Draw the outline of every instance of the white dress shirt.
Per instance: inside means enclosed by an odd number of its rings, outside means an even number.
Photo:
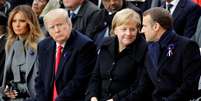
[[[170,3],[166,2],[166,8],[168,4],[172,4],[173,5],[170,10],[170,14],[172,15],[174,11],[175,10],[177,5],[179,2],[179,0],[172,0]]]

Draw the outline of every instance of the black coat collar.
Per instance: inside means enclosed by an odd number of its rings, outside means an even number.
[[[132,54],[132,56],[134,59],[135,60],[138,62],[140,62],[143,58],[144,60],[145,53],[146,55],[147,48],[147,44],[143,36],[142,35],[138,35],[135,41],[128,46],[127,48],[122,51],[123,52],[130,54]],[[108,48],[109,52],[113,55],[111,56],[116,56],[113,58],[116,58],[118,53],[119,53],[118,50],[118,39],[117,37],[113,37],[111,38],[105,39],[104,43],[102,47],[102,48],[106,49],[104,48]]]

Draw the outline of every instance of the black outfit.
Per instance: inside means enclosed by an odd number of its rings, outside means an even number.
[[[13,4],[13,8],[19,5],[26,4],[32,6],[33,0],[9,0],[11,3],[12,6]]]
[[[137,7],[141,9],[143,11],[147,10],[147,9],[151,8],[152,0],[145,0],[144,2],[136,1],[129,1],[132,3]]]
[[[5,35],[1,38],[0,39],[0,86],[2,83],[3,79],[3,75],[4,73],[3,74],[4,70],[5,58],[6,55],[5,52],[5,47],[6,39]]]
[[[174,21],[173,22],[174,30],[180,35],[190,38],[193,36],[196,30],[198,21],[200,16],[201,16],[201,7],[199,5],[195,3],[191,0],[179,0],[178,4],[176,6],[175,10],[173,12],[172,16]],[[162,4],[162,7],[166,8],[166,4],[164,1]]]
[[[6,38],[6,34],[4,33],[6,33],[7,19],[5,14],[4,13],[0,13],[0,26],[4,28],[4,30],[1,30],[2,35],[3,34],[1,38],[0,39],[0,87],[1,85],[3,80],[3,76],[4,72],[3,74],[4,68],[6,54],[5,51]]]
[[[89,79],[89,75],[92,71],[96,60],[96,48],[92,41],[87,37],[81,33],[80,33],[76,31],[72,31],[70,36],[65,45],[63,49],[62,55],[60,61],[56,75],[54,72],[55,57],[56,51],[56,42],[50,37],[47,38],[39,43],[38,47],[39,65],[39,75],[36,84],[37,98],[36,96],[37,101],[52,101],[53,89],[53,81],[55,81],[55,83],[58,95],[56,99],[56,101],[83,101],[84,97],[84,94],[86,90]]]
[[[173,30],[167,30],[162,36],[158,42],[160,46],[160,51],[159,60],[154,60],[157,58],[152,58],[151,54],[155,51],[151,51],[150,54],[146,55],[145,63],[147,68],[148,73],[152,81],[155,86],[155,89],[153,93],[153,100],[156,101],[189,101],[196,93],[198,89],[198,83],[201,70],[200,68],[201,66],[201,58],[199,48],[197,44],[195,42],[188,39],[180,36],[176,34]]]
[[[99,0],[89,0],[92,2],[96,5],[98,5]]]
[[[96,28],[99,28],[94,31],[99,31],[105,28],[105,26],[111,26],[112,20],[115,14],[115,13],[111,15],[109,15],[108,11],[105,9],[103,9],[99,11],[96,15],[98,17],[94,17],[97,18],[95,20],[97,21],[94,21],[96,25]],[[125,2],[127,1],[123,0],[123,5],[121,9],[120,10],[127,8],[133,9],[134,10],[140,14],[141,16],[142,14],[142,13],[141,9],[140,9],[134,5],[130,2]]]
[[[78,12],[78,14],[74,15],[74,16],[71,20],[73,25],[73,29],[77,30],[86,35],[90,37],[92,32],[94,29],[94,27],[92,23],[95,23],[91,21],[93,20],[91,19],[98,19],[94,16],[99,10],[99,8],[94,4],[90,1],[86,0],[84,0],[84,2],[81,6]],[[71,15],[70,13],[69,15]]]
[[[118,41],[117,37],[113,38],[105,39],[108,41],[105,41],[100,50],[99,56],[98,56],[95,68],[92,75],[87,92],[87,96],[86,101],[89,101],[90,98],[94,96],[98,98],[99,101],[105,101],[111,98],[112,98],[116,101],[138,101],[142,100],[142,96],[143,97],[148,101],[149,97],[146,97],[147,94],[149,94],[148,91],[145,93],[143,92],[145,87],[149,87],[144,85],[148,84],[151,85],[150,83],[146,82],[146,80],[140,78],[145,77],[146,74],[144,70],[144,59],[147,47],[145,40],[140,35],[137,39],[121,52],[118,52]]]

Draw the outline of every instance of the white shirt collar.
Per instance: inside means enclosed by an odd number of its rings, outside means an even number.
[[[65,44],[64,42],[63,44],[60,45],[64,48]],[[57,43],[56,44],[57,47],[56,48],[61,44]]]
[[[173,14],[174,10],[175,10],[177,5],[178,5],[179,1],[180,0],[173,0],[169,3],[173,5],[173,6],[170,10],[171,16]],[[166,2],[166,7],[168,4],[168,2]]]
[[[73,13],[77,15],[81,7],[81,5],[80,5],[74,10],[69,12],[72,13]]]
[[[4,35],[6,34],[2,34],[1,36],[0,34],[0,40]]]

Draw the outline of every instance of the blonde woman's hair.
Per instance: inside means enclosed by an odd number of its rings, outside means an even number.
[[[21,5],[16,7],[10,12],[8,20],[8,36],[6,44],[6,51],[8,52],[12,46],[14,42],[18,37],[15,33],[12,26],[13,19],[16,14],[20,12],[21,13],[23,14],[26,20],[27,24],[27,29],[28,29],[25,36],[24,40],[25,44],[25,48],[31,47],[32,49],[37,50],[37,44],[40,39],[40,38],[42,35],[39,24],[38,19],[36,15],[33,11],[31,7],[27,5]]]
[[[137,25],[136,27],[138,28],[138,32],[140,30],[141,22],[141,18],[139,14],[135,11],[131,9],[127,8],[125,9],[123,9],[117,12],[113,18],[112,23],[111,32],[111,36],[115,36],[114,31],[114,29],[118,26],[125,24],[127,24],[129,22],[133,21],[138,24]]]

